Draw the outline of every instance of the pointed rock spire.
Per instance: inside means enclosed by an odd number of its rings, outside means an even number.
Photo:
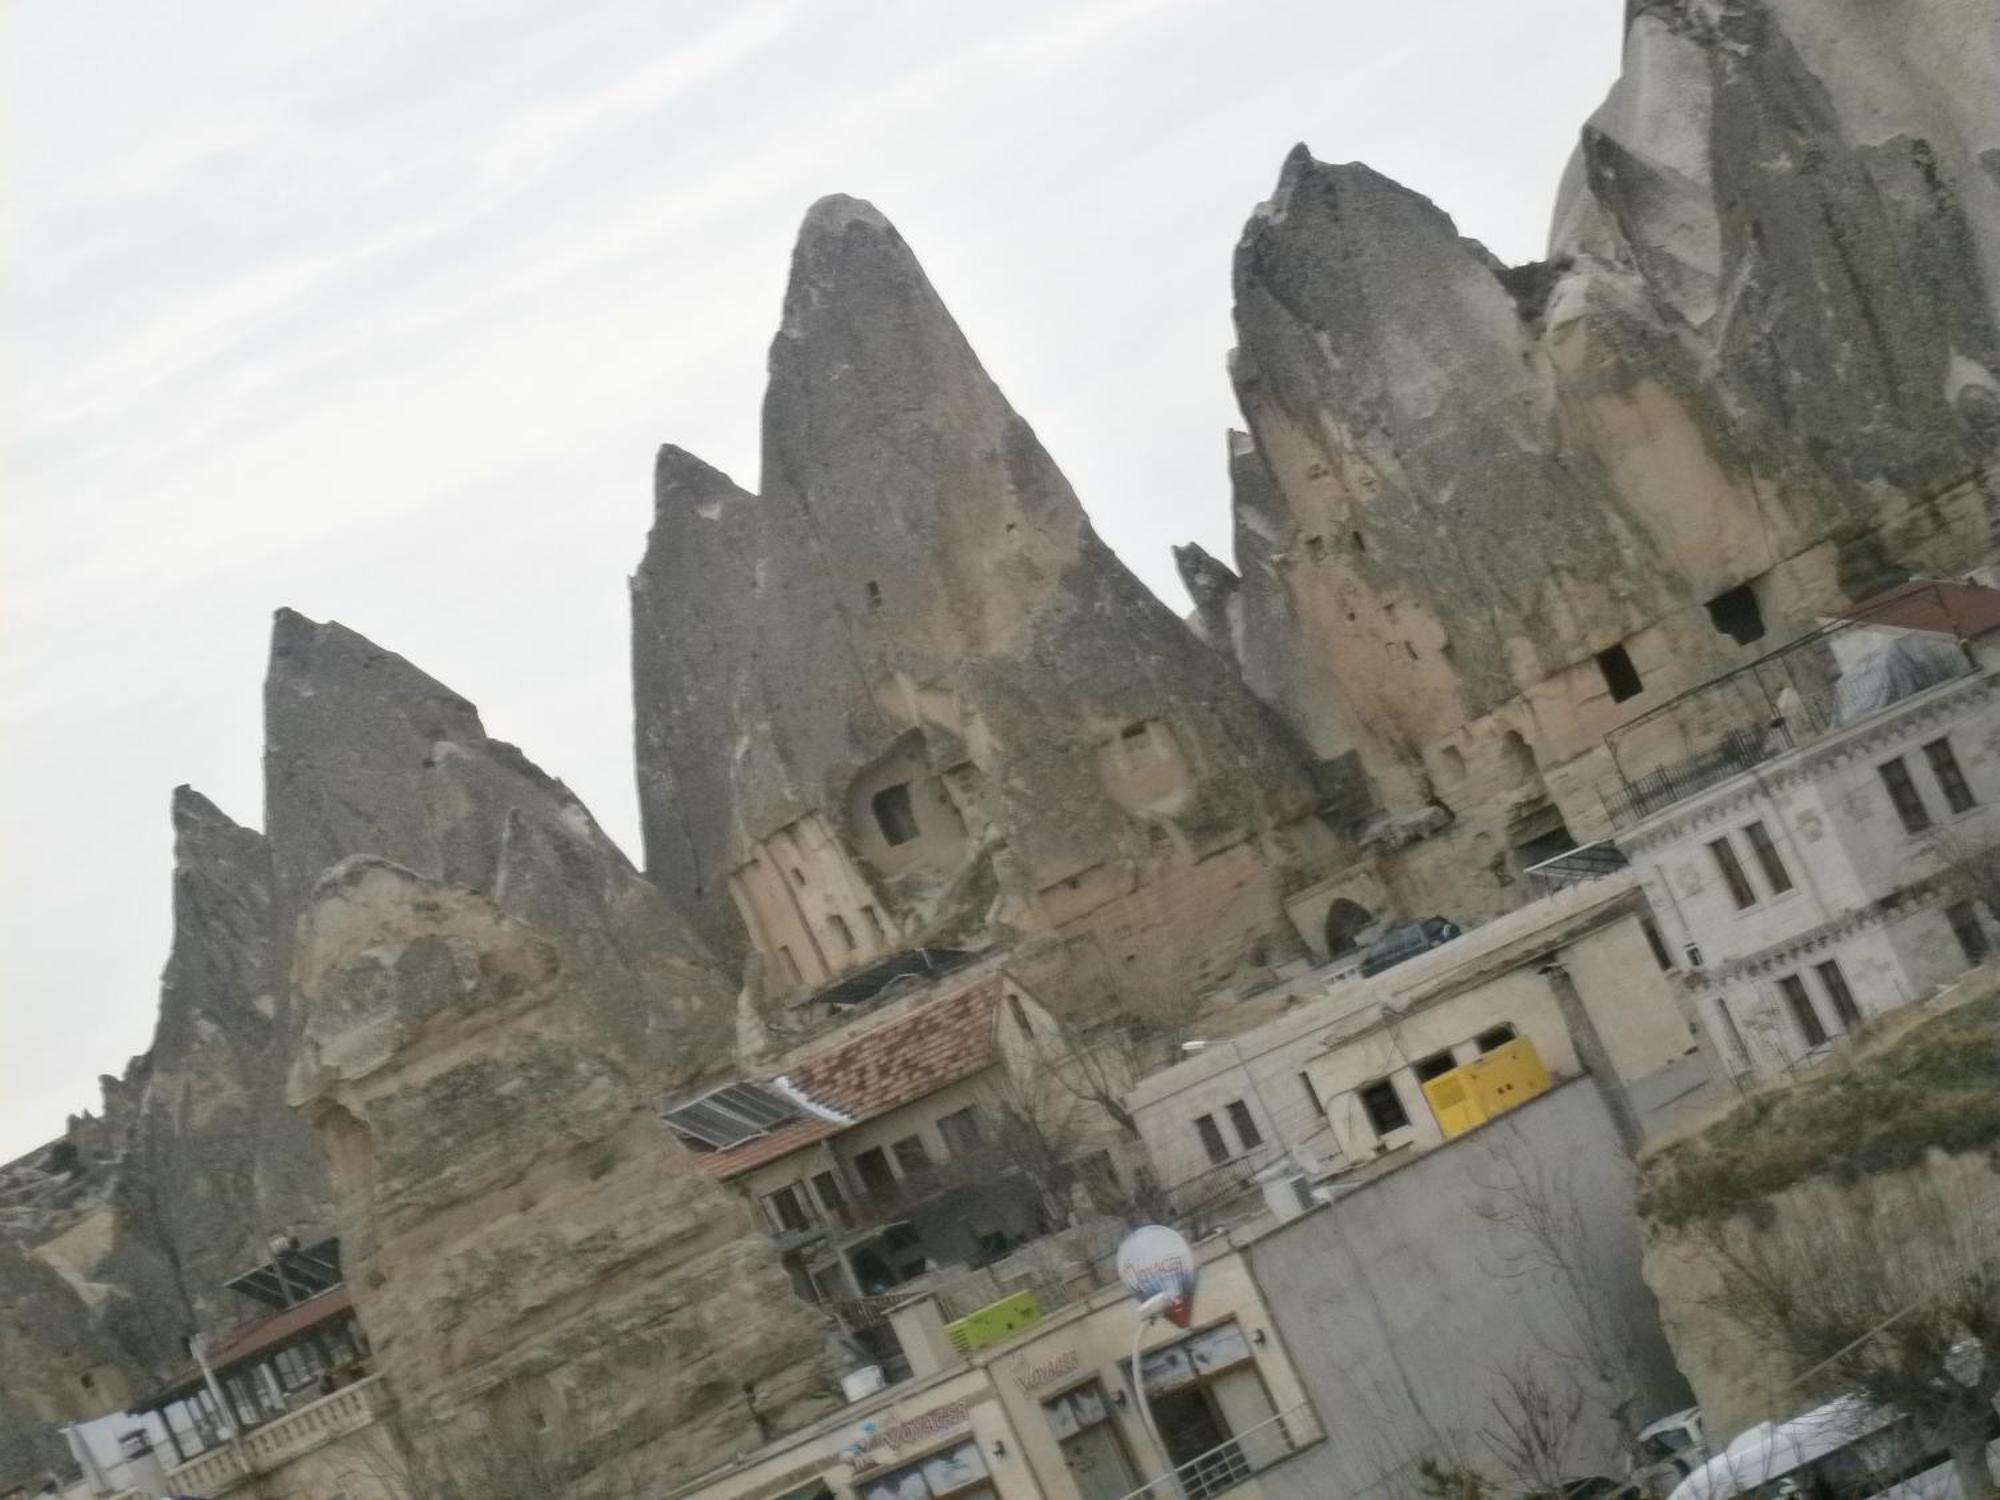
[[[281,611],[277,619],[266,696],[266,788],[280,933],[288,935],[326,871],[351,856],[378,857],[430,879],[487,895],[508,913],[562,938],[568,992],[577,1008],[628,1051],[635,1069],[678,1080],[725,1057],[733,994],[687,922],[631,865],[565,785],[533,765],[515,746],[487,736],[474,706],[403,659],[343,627]]]
[[[722,896],[733,880],[777,987],[791,987],[892,949],[914,932],[979,942],[1000,910],[1034,911],[1038,891],[1097,869],[1107,890],[1145,883],[1128,871],[1155,863],[1169,823],[1192,848],[1212,851],[1306,812],[1317,795],[1301,746],[1095,536],[1069,483],[990,377],[901,236],[879,211],[853,198],[825,198],[808,213],[798,240],[764,403],[762,492],[754,498],[676,449],[661,455],[657,521],[634,587],[634,670],[649,867],[676,890],[697,890],[727,922]],[[1157,723],[1162,772],[1150,780],[1125,776],[1118,746]]]

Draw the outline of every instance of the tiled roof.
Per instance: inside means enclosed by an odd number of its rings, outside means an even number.
[[[991,975],[962,991],[914,1007],[836,1037],[828,1045],[785,1069],[783,1084],[815,1104],[845,1117],[845,1123],[817,1117],[800,1118],[726,1150],[699,1153],[697,1159],[709,1172],[727,1179],[838,1133],[849,1125],[884,1114],[979,1072],[999,1059],[995,1017],[1002,991],[1000,976]]]
[[[1962,639],[1971,639],[2000,627],[2000,590],[1954,581],[1914,580],[1860,602],[1842,616],[1859,623],[1950,634]]]
[[[353,1311],[350,1289],[343,1283],[290,1307],[258,1316],[233,1327],[213,1341],[208,1350],[209,1365],[219,1376],[247,1360],[277,1347]],[[147,1407],[155,1407],[202,1386],[203,1377],[198,1366],[190,1363],[148,1399]]]

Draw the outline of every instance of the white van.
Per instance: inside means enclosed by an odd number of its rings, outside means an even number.
[[[1845,1397],[1783,1423],[1761,1423],[1738,1436],[1723,1452],[1705,1462],[1673,1490],[1670,1500],[1788,1500],[1870,1500],[1964,1500],[1948,1456],[1939,1444],[1918,1432],[1909,1418],[1854,1397]],[[1989,1467],[2000,1455],[2000,1440],[1987,1447]]]

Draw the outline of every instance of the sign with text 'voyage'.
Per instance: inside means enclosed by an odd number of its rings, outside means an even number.
[[[1141,1302],[1163,1293],[1171,1297],[1165,1316],[1183,1328],[1189,1326],[1196,1278],[1196,1258],[1187,1241],[1176,1230],[1160,1225],[1147,1225],[1133,1231],[1122,1241],[1117,1256],[1117,1267],[1121,1280]]]

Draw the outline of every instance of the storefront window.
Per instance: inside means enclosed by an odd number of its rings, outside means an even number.
[[[887,1474],[861,1480],[856,1488],[862,1500],[992,1500],[997,1493],[989,1480],[983,1456],[976,1440],[968,1440],[948,1449],[942,1450]]]
[[[1082,1500],[1121,1500],[1139,1487],[1139,1479],[1113,1419],[1100,1382],[1092,1381],[1042,1403],[1044,1413]]]
[[[1221,1493],[1290,1452],[1290,1440],[1282,1425],[1273,1421],[1275,1411],[1241,1327],[1232,1320],[1142,1356],[1145,1396],[1188,1500],[1202,1500]]]

